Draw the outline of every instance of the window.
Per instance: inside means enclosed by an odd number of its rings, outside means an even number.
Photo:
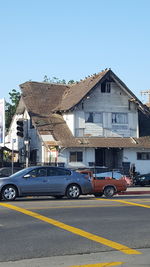
[[[111,82],[104,81],[101,85],[101,92],[104,93],[110,93],[111,91]]]
[[[81,152],[70,152],[70,162],[82,162],[83,160],[83,153]]]
[[[57,168],[51,167],[49,167],[48,170],[48,176],[62,176],[71,175],[71,172],[68,170],[61,168],[55,167]]]
[[[150,160],[150,152],[138,152],[137,155],[137,160]]]
[[[112,113],[112,124],[128,124],[128,114],[126,113]]]
[[[28,175],[29,173],[31,177],[40,177],[47,176],[47,169],[45,168],[39,168],[35,169],[28,173]]]
[[[88,123],[102,123],[103,121],[103,116],[101,115],[104,115],[100,112],[86,112],[85,115],[85,122]]]

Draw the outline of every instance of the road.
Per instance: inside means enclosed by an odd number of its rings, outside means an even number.
[[[62,266],[66,267],[79,266],[95,267],[106,266],[119,266],[150,266],[150,195],[145,195],[141,196],[116,196],[111,199],[101,198],[96,198],[89,196],[82,196],[77,200],[72,201],[67,199],[57,200],[50,197],[46,198],[30,198],[18,199],[13,202],[0,201],[0,267],[18,266],[20,267],[31,266],[33,267],[42,266],[58,267]]]

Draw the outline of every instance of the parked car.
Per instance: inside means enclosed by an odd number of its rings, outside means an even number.
[[[113,178],[118,180],[121,179],[125,180],[128,186],[129,186],[133,185],[133,181],[131,177],[123,174],[119,171],[108,171],[110,172],[106,172],[93,174],[93,176],[101,179],[101,178],[105,177],[105,179],[111,179]]]
[[[7,177],[11,175],[12,175],[12,167],[4,167],[0,168],[0,178],[3,177]],[[13,173],[15,173],[19,171],[20,170],[22,169],[19,167],[14,167],[13,169]]]
[[[2,199],[9,201],[13,200],[17,197],[30,196],[42,196],[46,195],[53,196],[57,198],[62,198],[60,197],[66,196],[70,199],[76,199],[82,194],[86,194],[91,193],[92,189],[92,185],[90,179],[86,179],[84,175],[75,172],[68,169],[56,167],[42,166],[37,166],[33,167],[26,168],[8,177],[2,178],[0,180],[0,195]]]
[[[117,174],[117,179],[108,175],[110,175],[107,171],[107,175],[106,173],[102,173],[99,175],[98,176],[94,174],[93,176],[93,172],[89,170],[82,170],[78,172],[85,174],[88,179],[89,176],[92,182],[93,190],[92,194],[93,193],[96,197],[100,197],[104,195],[107,197],[111,197],[115,194],[121,192],[126,191],[127,187],[127,183],[124,178],[123,180],[120,176],[120,179],[118,179],[118,175]]]
[[[81,170],[79,169],[76,171],[84,173],[84,171],[90,171],[92,176],[95,177],[97,177],[97,179],[111,179],[113,178],[118,179],[122,179],[126,181],[127,185],[128,186],[132,186],[133,184],[133,179],[129,176],[122,174],[120,171],[116,170],[102,172],[102,168],[101,168],[95,167],[97,168],[85,168]]]
[[[134,178],[134,184],[137,185],[143,186],[150,185],[150,173],[146,173],[148,174],[139,175]]]

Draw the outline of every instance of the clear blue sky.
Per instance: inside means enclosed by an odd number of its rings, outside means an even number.
[[[0,0],[0,98],[6,98],[8,101],[8,93],[14,88],[19,90],[19,84],[29,80],[38,81],[42,81],[45,74],[51,78],[54,76],[67,81],[71,79],[79,80],[91,74],[99,72],[107,67],[112,69],[119,78],[141,99],[140,91],[150,89],[150,0],[52,0]]]

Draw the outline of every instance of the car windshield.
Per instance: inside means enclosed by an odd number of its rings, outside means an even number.
[[[18,177],[19,176],[23,176],[31,170],[32,170],[32,167],[27,169],[26,168],[19,171],[11,175],[10,178]]]

